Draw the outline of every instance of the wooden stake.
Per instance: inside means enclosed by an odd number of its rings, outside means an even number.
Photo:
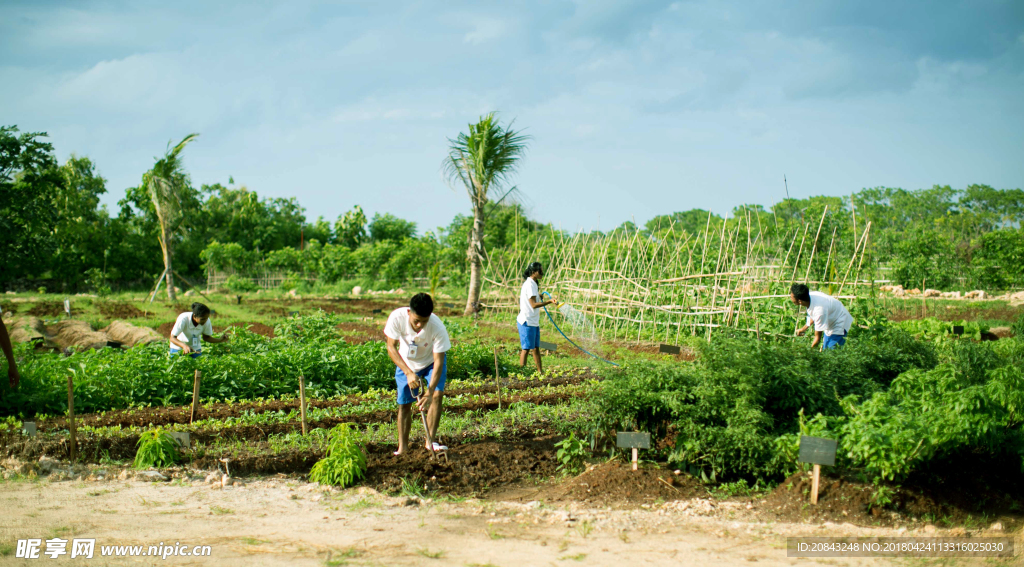
[[[499,411],[502,407],[502,404],[500,388],[500,383],[499,362],[497,348],[497,346],[494,347],[495,371],[495,379],[498,401],[498,407]]]
[[[632,470],[638,470],[638,448],[634,447],[632,449]]]
[[[820,474],[820,464],[814,464],[813,467],[812,490],[811,493],[811,502],[813,505],[817,505],[818,499],[819,484]]]
[[[190,424],[193,423],[198,416],[199,412],[199,406],[201,382],[201,372],[196,369],[194,376],[193,398],[190,419]]]
[[[76,430],[74,418],[73,382],[73,377],[69,373],[68,378],[68,421],[70,436],[70,459],[73,464],[76,459],[77,451]]]
[[[299,379],[300,410],[302,432],[303,436],[307,434],[307,429],[306,406],[304,387],[304,377],[300,374]]]

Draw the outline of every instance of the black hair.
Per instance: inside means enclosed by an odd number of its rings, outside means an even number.
[[[807,285],[803,284],[796,283],[791,286],[791,294],[799,301],[811,302],[810,301],[809,289]]]
[[[527,266],[523,273],[523,278],[524,280],[530,277],[535,273],[539,272],[543,272],[542,265],[538,262],[533,262]]]
[[[202,303],[195,302],[191,305],[192,315],[197,318],[202,317],[207,317],[210,315],[210,311],[209,307]]]
[[[411,298],[410,303],[410,307],[419,317],[428,317],[433,313],[434,304],[430,295],[426,293],[418,293]]]

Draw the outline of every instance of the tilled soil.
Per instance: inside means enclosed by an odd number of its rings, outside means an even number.
[[[75,421],[78,426],[107,427],[112,426],[158,426],[189,423],[191,406],[165,406],[161,407],[109,411],[96,414],[86,414],[76,415]],[[539,395],[528,394],[530,390],[546,386],[575,385],[597,377],[588,373],[579,375],[539,380],[504,381],[501,386],[503,404],[519,401],[541,404],[555,404],[568,398],[568,394],[554,393]],[[262,402],[222,403],[201,406],[198,419],[222,419],[239,416],[244,414],[294,410],[298,408],[298,400],[271,400]],[[329,400],[309,400],[306,406],[310,408],[330,408],[343,407],[361,403],[362,399],[357,396]],[[369,423],[392,420],[394,412],[390,410],[341,418],[338,422]],[[497,389],[495,385],[487,384],[468,388],[453,387],[446,391],[447,396],[494,393]],[[457,407],[446,407],[444,412],[457,414],[472,410],[497,409],[497,400],[467,404]],[[37,422],[39,431],[67,428],[65,418],[55,418]],[[279,424],[293,428],[293,424]]]
[[[103,301],[96,304],[97,308],[104,317],[112,320],[138,318],[147,316],[149,314],[139,309],[134,305],[124,302],[111,302]]]
[[[889,492],[884,502],[876,496],[878,489],[875,485],[847,477],[822,475],[819,484],[818,505],[810,505],[811,473],[801,472],[793,475],[780,484],[759,505],[762,519],[774,521],[830,521],[836,523],[849,522],[860,525],[896,526],[914,520],[926,519],[931,522],[951,526],[984,520],[990,522],[999,519],[1008,530],[1024,524],[1024,500],[1020,494],[1020,483],[1006,479],[997,488],[981,489],[977,486],[988,476],[981,466],[975,470],[977,478],[972,482],[961,483],[944,481],[919,484],[925,479],[911,478],[900,487],[885,487]]]
[[[65,314],[64,305],[62,301],[38,301],[26,312],[30,315],[41,318],[50,317],[57,317]],[[75,308],[72,304],[71,312],[72,316],[81,314],[81,310]]]
[[[708,490],[693,478],[686,475],[675,475],[672,471],[662,468],[643,467],[633,472],[630,463],[617,462],[613,461],[592,467],[578,476],[567,481],[558,487],[560,494],[550,495],[555,500],[572,500],[594,506],[633,507],[644,504],[651,504],[657,501],[668,501],[710,496]]]
[[[408,300],[360,299],[302,299],[302,303],[314,309],[321,309],[325,312],[339,314],[363,314],[368,315],[378,313],[385,315],[400,307],[408,305]]]

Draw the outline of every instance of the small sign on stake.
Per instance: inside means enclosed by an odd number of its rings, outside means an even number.
[[[373,309],[372,312],[372,314],[380,314],[382,313],[382,309]]]
[[[680,354],[681,351],[679,346],[663,344],[660,344],[659,349],[659,353],[669,354],[676,355]]]
[[[632,470],[638,470],[638,449],[642,448],[645,449],[650,449],[650,433],[644,432],[617,432],[616,437],[616,443],[618,448],[628,448],[632,449]]]
[[[539,348],[553,352],[557,351],[557,344],[543,341],[539,341]]]
[[[64,301],[64,309],[69,318],[71,317],[70,301],[67,297]]]
[[[190,436],[188,432],[168,432],[168,434],[182,450],[188,450],[190,445]]]
[[[35,422],[22,422],[22,430],[23,434],[29,437],[34,437],[36,434],[36,426]]]
[[[807,436],[801,436],[800,441],[798,461],[813,464],[811,500],[812,504],[817,505],[821,465],[834,466],[838,442],[836,440]]]
[[[288,314],[289,317],[293,317],[299,314],[299,311],[289,311]]]
[[[964,326],[960,325],[954,325],[952,329],[953,334],[958,336],[962,336],[964,333]]]

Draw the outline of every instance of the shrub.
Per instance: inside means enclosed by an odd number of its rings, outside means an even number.
[[[329,438],[329,444],[326,457],[315,464],[310,473],[310,479],[318,483],[345,487],[353,484],[364,477],[367,465],[363,449],[356,440],[350,429],[349,424],[340,424],[330,431]]]
[[[177,442],[166,432],[161,427],[140,434],[138,448],[134,464],[135,469],[142,469],[154,467],[164,467],[173,464],[179,460],[180,456]]]

